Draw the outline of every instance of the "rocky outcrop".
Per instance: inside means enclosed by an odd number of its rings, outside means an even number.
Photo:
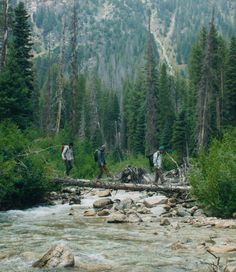
[[[67,248],[63,245],[57,245],[55,246],[54,246],[41,258],[33,264],[33,267],[44,268],[56,268],[69,267],[73,267],[75,263],[74,256],[71,251],[71,250]]]

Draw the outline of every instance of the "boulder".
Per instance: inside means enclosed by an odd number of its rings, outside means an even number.
[[[108,209],[104,209],[100,211],[98,211],[97,215],[100,216],[106,216],[110,215],[110,211]]]
[[[119,201],[121,200],[115,200],[117,201],[115,207],[114,205],[114,209],[118,211],[122,211],[132,209],[132,208],[135,204],[133,200],[130,198],[126,198],[126,199]]]
[[[236,213],[235,211],[232,215],[232,218],[235,219],[236,219]]]
[[[94,208],[99,208],[97,209],[102,208],[103,208],[107,206],[108,205],[114,204],[113,203],[113,201],[109,198],[103,198],[105,199],[100,199],[94,202],[93,205]]]
[[[56,245],[49,249],[49,250],[44,256],[34,263],[33,262],[33,267],[44,268],[56,268],[69,267],[73,267],[75,263],[74,256],[71,251],[71,250],[67,248],[63,245]]]
[[[106,197],[111,196],[111,191],[109,190],[105,190],[103,191],[99,191],[98,194],[99,197]]]
[[[161,226],[165,226],[170,225],[170,221],[166,218],[162,218],[160,224]]]
[[[162,206],[156,206],[158,207],[154,207],[150,209],[151,213],[156,216],[158,217],[167,212],[166,211]]]
[[[205,215],[203,210],[201,209],[199,209],[195,211],[193,215],[196,217],[206,217],[206,215]]]
[[[236,252],[236,246],[224,245],[220,245],[222,246],[213,246],[208,248],[210,252],[217,253],[225,253]]]
[[[178,208],[177,211],[177,216],[181,217],[185,217],[190,216],[190,212],[189,214],[186,209],[182,208]]]
[[[107,223],[126,223],[128,222],[128,218],[125,215],[118,212],[112,214],[110,214],[112,215],[108,218]]]
[[[84,216],[96,216],[96,212],[93,210],[88,210],[84,211]]]
[[[152,212],[148,209],[149,208],[144,207],[139,207],[137,210],[138,213],[143,214],[148,214]]]
[[[199,209],[197,208],[199,207],[195,206],[193,207],[192,207],[189,211],[191,215],[195,215],[193,214]]]
[[[75,195],[76,196],[72,196],[69,201],[69,205],[80,204],[81,204],[81,200],[79,196]]]
[[[146,207],[149,208],[155,207],[155,206],[163,204],[167,204],[168,202],[168,198],[165,196],[152,196],[154,197],[150,197],[143,200],[145,201],[143,202]]]

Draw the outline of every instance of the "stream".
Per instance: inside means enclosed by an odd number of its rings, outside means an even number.
[[[72,271],[89,272],[107,271],[124,272],[128,271],[143,272],[163,271],[167,272],[202,271],[209,271],[210,264],[216,261],[212,255],[206,252],[203,243],[209,243],[213,240],[222,244],[231,241],[236,245],[236,229],[220,229],[207,226],[199,227],[184,223],[183,218],[170,218],[171,222],[178,223],[179,229],[171,226],[161,226],[158,218],[153,217],[153,222],[148,221],[140,223],[108,224],[105,217],[84,217],[84,210],[90,207],[96,197],[92,195],[82,201],[81,205],[68,206],[69,204],[40,207],[24,210],[12,210],[5,212],[0,212],[0,272],[25,271],[29,272],[48,271],[49,269],[32,268],[32,264],[46,253],[53,245],[62,244],[70,248],[75,256],[76,267],[71,268],[51,269],[50,271]],[[223,257],[223,264],[229,258],[236,260],[235,252]]]

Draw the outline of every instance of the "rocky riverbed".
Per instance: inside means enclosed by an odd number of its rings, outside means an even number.
[[[52,271],[131,271],[143,271],[147,272],[158,271],[224,271],[231,272],[236,271],[236,220],[223,220],[206,216],[202,210],[195,202],[187,200],[183,201],[174,196],[168,198],[157,193],[147,192],[132,192],[90,189],[80,190],[76,188],[64,188],[61,193],[52,193],[49,198],[54,206],[40,207],[23,211],[10,211],[0,213],[0,233],[1,237],[0,246],[0,271],[49,271],[51,266],[67,266]],[[55,256],[60,257],[69,256],[70,265],[66,264],[66,259],[46,262],[37,269],[37,262],[53,245],[56,250]]]

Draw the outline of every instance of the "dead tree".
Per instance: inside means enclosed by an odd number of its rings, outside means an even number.
[[[0,17],[0,71],[5,67],[6,63],[7,47],[9,31],[9,0],[2,0],[0,3],[0,8],[1,12]]]
[[[174,186],[176,187],[170,186],[172,187],[159,186],[152,184],[139,184],[127,183],[111,182],[99,181],[99,182],[88,180],[81,179],[61,178],[53,178],[52,182],[63,185],[68,186],[77,186],[87,188],[98,188],[111,189],[118,190],[139,191],[147,191],[160,192],[169,196],[170,195],[176,194],[186,196],[189,192],[191,187],[187,186]]]
[[[59,73],[58,85],[57,104],[57,108],[56,125],[56,129],[55,127],[56,134],[58,134],[61,126],[62,107],[63,103],[63,99],[64,81],[64,65],[65,47],[65,21],[63,17],[62,22],[62,33],[60,50],[60,54]]]
[[[150,28],[151,13],[149,16],[149,32],[146,55],[146,65],[145,69],[146,77],[146,114],[145,118],[146,124],[146,133],[145,137],[146,145],[146,154],[148,155],[152,153],[156,148],[157,144],[156,138],[157,130],[156,123],[157,125],[157,115],[156,102],[157,80],[157,74],[155,61],[155,55],[154,48],[153,39]]]
[[[78,22],[77,5],[75,0],[74,1],[73,7],[72,22],[72,32],[71,43],[72,47],[71,58],[71,67],[72,71],[71,78],[71,105],[70,120],[72,129],[74,133],[77,132],[76,122],[77,120],[77,97],[78,77],[78,64],[77,53],[78,33]]]
[[[48,58],[49,62],[48,67],[48,78],[46,88],[46,113],[45,124],[46,132],[49,133],[51,132],[52,118],[52,92],[51,75],[51,37],[49,33]]]

